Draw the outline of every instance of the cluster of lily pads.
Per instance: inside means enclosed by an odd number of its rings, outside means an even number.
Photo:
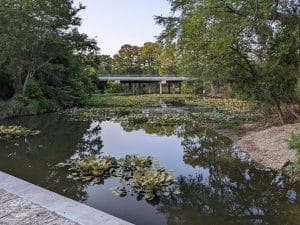
[[[40,131],[35,130],[31,130],[27,128],[20,126],[5,126],[1,125],[0,128],[0,140],[3,139],[10,139],[23,137],[36,135],[40,133]]]
[[[68,115],[69,118],[74,121],[88,121],[97,120],[101,121],[114,119],[117,118],[125,117],[132,114],[141,113],[141,110],[134,108],[125,107],[109,108],[103,108],[93,107],[91,108],[74,108],[68,109],[63,112],[64,115]]]
[[[235,99],[214,98],[213,98],[187,98],[186,100],[186,104],[189,105],[204,105],[217,106],[221,106],[228,111],[243,111],[241,112],[250,111],[254,108],[254,104],[248,101],[246,101]]]
[[[179,94],[181,95],[175,94],[153,95],[144,95],[122,96],[101,96],[101,94],[95,94],[91,99],[88,105],[94,107],[131,107],[136,106],[134,107],[151,106],[159,106],[163,103],[174,102],[179,102],[186,105],[200,105],[221,106],[227,110],[242,111],[249,111],[254,108],[255,104],[250,102],[236,99],[207,98],[204,98],[201,96],[186,94]]]
[[[209,123],[221,124],[222,126],[227,125],[227,121],[230,125],[238,124],[233,122],[239,121],[240,124],[256,120],[257,116],[250,112],[229,111],[219,107],[215,107],[214,110],[210,109],[191,111],[174,112],[170,111],[161,112],[159,111],[149,111],[131,107],[118,107],[116,108],[76,108],[68,110],[65,112],[72,120],[87,121],[95,120],[102,121],[108,121],[110,120],[120,122],[124,129],[129,130],[136,129],[140,129],[147,124],[150,126],[164,126],[188,124],[196,123],[200,126]]]
[[[140,198],[144,198],[145,200],[150,201],[157,197],[160,197],[180,194],[179,186],[177,182],[169,172],[154,161],[153,157],[144,157],[133,155],[127,155],[123,158],[119,159],[109,156],[91,155],[80,159],[72,160],[66,163],[61,163],[56,166],[61,167],[69,167],[73,180],[79,180],[85,182],[93,182],[99,184],[103,183],[106,178],[118,178],[120,182],[120,186],[112,189],[114,194],[121,196],[126,196],[128,193],[135,194]]]

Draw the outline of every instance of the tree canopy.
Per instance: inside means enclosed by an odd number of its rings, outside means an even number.
[[[65,0],[61,1],[53,0],[0,0],[0,11],[0,69],[0,82],[5,82],[7,90],[1,90],[1,97],[6,98],[19,94],[26,94],[31,83],[37,84],[36,88],[40,89],[40,93],[43,98],[54,100],[58,105],[65,106],[79,104],[83,97],[87,94],[90,83],[89,78],[85,75],[83,59],[86,55],[93,54],[99,50],[96,44],[95,40],[88,38],[88,36],[79,32],[78,28],[81,24],[81,20],[78,16],[78,12],[86,8],[81,5],[74,7],[72,0]]]
[[[264,1],[248,0],[212,0],[208,1],[200,0],[169,0],[174,16],[166,17],[157,16],[155,21],[165,27],[159,38],[164,45],[176,45],[180,55],[181,61],[187,73],[194,76],[199,76],[204,80],[216,81],[220,83],[232,82],[235,92],[244,97],[273,102],[277,109],[283,123],[283,118],[279,103],[295,100],[295,93],[296,83],[299,78],[300,64],[300,2],[296,0],[281,1],[268,0]]]

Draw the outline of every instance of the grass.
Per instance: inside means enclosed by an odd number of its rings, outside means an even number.
[[[246,123],[247,122],[246,120],[238,119],[232,119],[230,120],[222,121],[218,127],[218,128],[223,129],[232,129],[240,126]]]
[[[298,158],[296,163],[295,164],[296,167],[300,168],[300,132],[298,129],[298,131],[292,134],[288,141],[288,145],[290,149],[293,149],[297,151]]]
[[[299,131],[297,132],[292,134],[289,139],[288,141],[288,145],[290,149],[293,149],[297,151],[298,155],[298,159],[296,163],[296,167],[300,168],[300,133]]]

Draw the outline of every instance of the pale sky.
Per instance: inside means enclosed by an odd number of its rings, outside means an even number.
[[[162,15],[166,16],[169,15],[170,7],[167,0],[73,0],[77,6],[79,2],[88,7],[79,14],[83,18],[83,22],[80,31],[85,33],[92,37],[97,39],[102,54],[115,55],[123,44],[129,44],[141,46],[144,42],[151,41],[156,41],[155,36],[159,35],[162,29],[160,26],[155,24],[154,15]]]

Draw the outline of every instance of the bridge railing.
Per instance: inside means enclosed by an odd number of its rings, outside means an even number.
[[[97,76],[102,77],[188,77],[185,75],[175,74],[163,75],[159,75],[143,74],[100,74]]]

